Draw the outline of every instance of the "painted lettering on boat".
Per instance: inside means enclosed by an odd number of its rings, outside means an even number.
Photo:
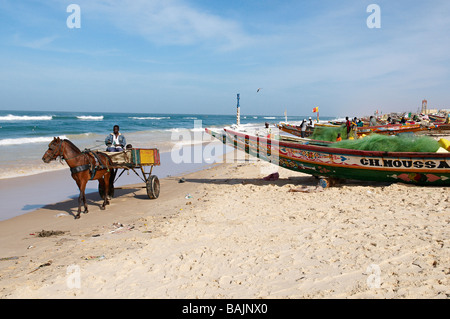
[[[401,168],[426,168],[430,169],[435,168],[441,169],[446,169],[450,168],[450,166],[445,160],[439,161],[434,161],[430,160],[426,161],[414,160],[387,159],[382,159],[362,158],[360,161],[361,164],[365,166],[378,167]]]

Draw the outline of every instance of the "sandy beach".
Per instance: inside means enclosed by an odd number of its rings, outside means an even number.
[[[152,303],[165,304],[175,315],[214,316],[213,312],[181,311],[180,304],[211,303],[227,309],[229,304],[268,306],[271,302],[284,304],[263,314],[274,318],[308,314],[303,305],[330,299],[414,299],[450,299],[450,1],[247,1],[154,0],[150,1],[26,1],[0,0],[0,40],[0,300],[12,303],[20,299],[104,299],[108,300],[145,299],[147,316],[172,315],[156,310]],[[114,188],[109,204],[99,194]],[[118,315],[119,303],[107,308]],[[95,152],[110,152],[111,161]],[[226,311],[228,316],[251,314]],[[285,304],[296,304],[292,312]],[[128,312],[137,308],[122,307]]]
[[[240,159],[234,163],[216,164],[207,169],[183,176],[186,182],[180,183],[180,176],[161,179],[161,196],[156,200],[149,200],[143,188],[118,190],[105,212],[100,210],[100,197],[96,194],[88,195],[90,211],[78,220],[72,219],[78,202],[72,199],[46,206],[33,212],[0,222],[0,298],[345,298],[448,298],[450,294],[450,251],[449,247],[450,197],[448,187],[420,187],[398,184],[350,182],[326,189],[316,188],[317,180],[311,176],[279,168],[252,158],[246,161],[240,152]],[[281,177],[275,181],[266,181],[262,178],[277,170]]]

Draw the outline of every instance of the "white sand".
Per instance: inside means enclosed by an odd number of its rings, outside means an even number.
[[[261,178],[278,168],[254,160],[248,163],[218,165],[214,168],[185,176],[186,183],[178,183],[178,177],[162,181],[161,197],[153,201],[146,199],[145,190],[121,193],[104,212],[99,210],[99,198],[91,197],[91,212],[75,222],[72,217],[54,217],[58,214],[75,210],[76,200],[51,206],[19,218],[0,223],[2,242],[0,257],[21,256],[15,260],[0,261],[1,298],[317,298],[448,298],[450,294],[450,217],[449,188],[422,187],[355,182],[309,193],[288,191],[306,185],[313,189],[318,181],[309,176],[279,168],[280,180],[269,182]],[[61,236],[38,238],[29,234],[43,229],[71,231]],[[79,270],[80,288],[76,287],[76,274],[73,270]],[[118,229],[114,222],[121,222],[125,227]],[[185,199],[186,194],[191,194],[193,198]]]

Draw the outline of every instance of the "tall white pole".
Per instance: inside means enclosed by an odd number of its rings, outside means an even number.
[[[240,107],[239,102],[240,98],[240,94],[238,92],[237,97],[237,116],[236,123],[239,127],[240,123]]]

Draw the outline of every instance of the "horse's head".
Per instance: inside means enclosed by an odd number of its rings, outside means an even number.
[[[55,137],[48,145],[48,149],[43,156],[42,159],[45,163],[49,163],[50,161],[54,160],[59,156],[63,156],[62,148],[62,144],[63,142],[59,137]]]

